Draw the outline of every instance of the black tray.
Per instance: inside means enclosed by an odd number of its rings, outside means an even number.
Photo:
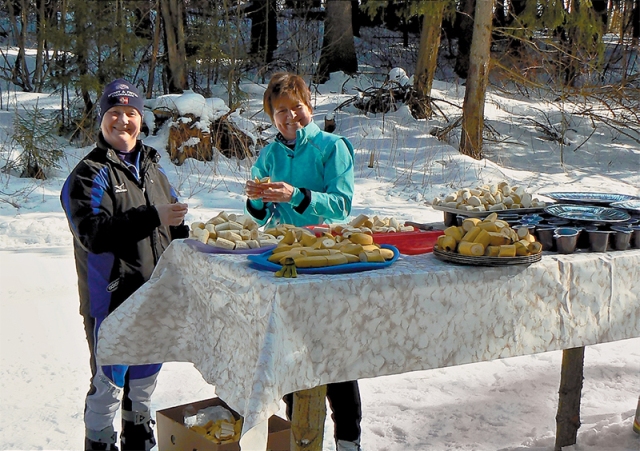
[[[513,214],[523,215],[527,214],[543,212],[545,207],[541,207],[521,208],[513,209],[477,211],[464,210],[455,208],[438,205],[434,205],[433,209],[445,212],[468,217],[484,218],[492,213],[497,213],[498,215]],[[548,205],[552,205],[549,202]]]

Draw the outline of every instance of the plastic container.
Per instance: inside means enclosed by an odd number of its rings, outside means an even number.
[[[543,251],[550,251],[555,252],[557,248],[555,244],[554,235],[555,227],[547,225],[540,225],[536,227],[535,234],[539,242],[541,243]]]
[[[401,254],[410,255],[422,254],[432,252],[438,236],[442,235],[444,231],[438,230],[432,231],[416,231],[406,232],[384,233],[372,233],[375,244],[389,244],[395,246]]]
[[[631,244],[634,248],[639,249],[640,249],[640,226],[632,226],[633,234],[632,232]]]
[[[609,237],[612,232],[595,228],[596,229],[591,230],[587,230],[589,241],[589,247],[591,251],[596,252],[606,252],[609,245]]]
[[[613,241],[613,245],[616,250],[628,250],[630,243],[631,235],[633,231],[630,227],[614,226],[610,228],[614,232]]]
[[[556,228],[554,232],[554,237],[556,244],[557,252],[563,254],[570,254],[574,252],[576,248],[579,235],[580,235],[580,229],[567,227],[560,228]]]

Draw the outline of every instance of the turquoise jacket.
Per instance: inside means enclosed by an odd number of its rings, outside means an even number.
[[[350,214],[354,189],[354,151],[352,145],[346,138],[322,131],[312,120],[306,127],[297,131],[295,147],[291,149],[279,138],[261,150],[258,158],[251,170],[252,178],[270,177],[272,182],[283,181],[295,187],[290,203],[265,203],[260,200],[247,200],[245,211],[255,219],[259,224],[274,227],[280,224],[290,224],[298,226],[326,224],[346,219]]]

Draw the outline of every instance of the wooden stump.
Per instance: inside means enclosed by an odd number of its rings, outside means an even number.
[[[324,427],[326,412],[326,406],[325,402],[326,392],[326,387],[325,385],[293,393],[293,398],[291,444],[290,451],[322,451],[323,445]]]
[[[554,451],[561,451],[562,447],[576,444],[577,434],[580,424],[580,406],[581,392],[583,381],[584,347],[568,349],[563,351],[558,407],[556,418],[556,438]]]

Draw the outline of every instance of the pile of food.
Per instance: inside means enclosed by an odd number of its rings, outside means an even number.
[[[239,441],[242,428],[242,418],[236,419],[231,418],[229,419],[226,418],[215,421],[211,420],[203,425],[194,425],[189,428],[193,431],[204,436],[208,439],[217,444],[225,444]]]
[[[224,210],[206,222],[193,222],[190,227],[190,237],[212,246],[227,250],[254,249],[277,244],[277,240],[274,235],[264,232],[260,232],[258,224],[250,216],[246,215],[227,214]]]
[[[415,231],[414,227],[405,225],[393,217],[389,217],[381,218],[376,215],[372,217],[364,214],[361,214],[348,223],[340,223],[328,225],[328,230],[334,234],[338,234],[342,235],[346,233],[385,233],[406,232]]]
[[[450,252],[456,252],[462,255],[471,256],[506,257],[526,256],[540,253],[543,247],[530,232],[528,227],[522,226],[515,229],[511,228],[507,222],[499,219],[497,213],[493,212],[483,219],[475,218],[468,218],[464,219],[461,226],[450,226],[443,231],[444,234],[439,237],[436,244],[439,250]]]
[[[277,246],[272,250],[272,255],[268,257],[268,261],[281,265],[292,264],[285,260],[290,257],[297,268],[315,268],[359,262],[383,262],[393,259],[394,254],[392,250],[381,247],[374,243],[373,237],[369,234],[358,232],[350,233],[346,236],[334,236],[329,233],[325,233],[319,237],[313,232],[305,228],[283,225],[276,229],[271,229],[265,232],[275,235],[279,240]]]
[[[547,203],[535,197],[522,186],[510,186],[508,182],[504,181],[496,185],[483,185],[476,188],[463,188],[447,195],[444,199],[440,198],[433,199],[432,204],[435,207],[445,207],[452,208],[463,211],[495,211],[516,209],[543,208]]]

